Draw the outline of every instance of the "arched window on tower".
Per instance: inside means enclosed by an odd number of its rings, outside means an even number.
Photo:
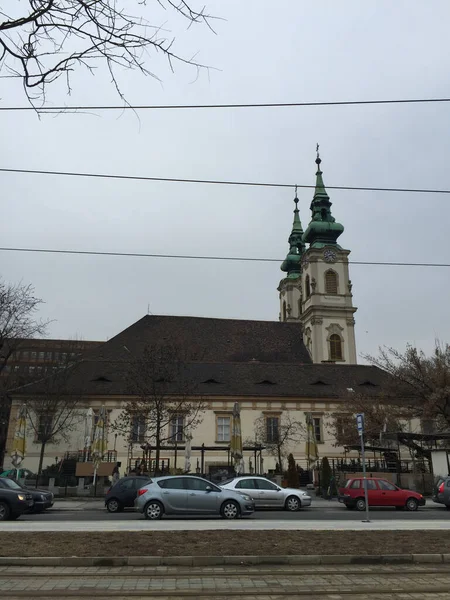
[[[329,337],[330,349],[330,360],[343,360],[342,349],[342,341],[339,335],[334,334]]]
[[[338,294],[338,277],[336,272],[332,270],[328,270],[325,274],[325,293],[330,295],[334,295]]]
[[[309,275],[306,275],[305,282],[305,292],[306,298],[309,298],[310,296],[310,279]]]
[[[286,301],[283,301],[283,318],[283,322],[286,322],[287,318],[287,312]]]

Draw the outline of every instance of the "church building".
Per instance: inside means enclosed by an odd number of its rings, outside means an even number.
[[[331,412],[344,412],[348,396],[363,390],[375,395],[382,393],[386,374],[375,367],[357,364],[353,299],[348,257],[351,252],[337,243],[345,228],[332,216],[330,199],[324,185],[320,157],[316,156],[316,184],[310,208],[311,218],[305,232],[302,227],[296,193],[293,224],[289,239],[289,252],[281,266],[284,276],[278,285],[280,307],[278,320],[262,321],[148,315],[115,336],[84,353],[68,384],[83,391],[82,407],[95,419],[102,407],[107,411],[106,447],[105,460],[122,462],[122,472],[132,468],[145,454],[154,450],[154,440],[148,434],[148,423],[137,414],[127,435],[117,435],[110,425],[116,421],[133,393],[127,385],[127,365],[132,357],[142,357],[146,347],[170,343],[177,346],[186,358],[186,369],[204,403],[201,419],[190,432],[192,450],[191,471],[207,473],[229,466],[233,408],[236,402],[240,406],[245,468],[246,472],[267,473],[275,470],[280,454],[273,452],[274,444],[287,419],[302,425],[304,434],[284,445],[282,459],[285,468],[287,453],[292,452],[297,463],[305,469],[311,466],[306,441],[306,422],[312,424],[320,458],[339,459],[344,457],[344,449],[336,446],[328,425]],[[169,470],[183,469],[187,427],[185,415],[181,409],[168,425],[168,435],[160,456]],[[44,465],[54,464],[56,458],[78,456],[79,462],[85,461],[86,432],[93,429],[83,419],[63,440],[46,446]],[[42,381],[16,390],[13,396],[7,446],[12,445],[17,413],[30,397],[39,397],[43,392]],[[37,471],[40,447],[39,435],[29,432],[25,465],[31,471]],[[169,392],[176,398],[182,393],[175,380]]]

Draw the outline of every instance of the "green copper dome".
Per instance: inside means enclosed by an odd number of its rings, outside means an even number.
[[[295,204],[293,225],[291,233],[288,240],[290,247],[289,252],[281,266],[281,270],[287,273],[287,278],[298,278],[301,273],[301,261],[302,255],[305,249],[305,245],[303,242],[303,231],[299,215],[297,194],[294,200]]]
[[[341,248],[337,243],[337,238],[343,233],[344,229],[343,225],[337,223],[331,213],[331,203],[325,188],[320,167],[321,160],[318,155],[316,159],[317,168],[315,193],[310,207],[312,214],[312,219],[307,229],[302,238],[303,243],[309,243],[312,248],[321,248],[325,246],[335,246]]]

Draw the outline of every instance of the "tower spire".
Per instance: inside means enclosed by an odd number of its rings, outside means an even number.
[[[337,239],[345,229],[340,223],[336,223],[335,219],[331,213],[331,203],[323,181],[323,173],[321,169],[321,159],[319,153],[319,146],[317,143],[316,150],[316,158],[315,162],[317,166],[315,191],[310,207],[312,214],[312,219],[306,231],[303,236],[303,243],[310,243],[311,247],[319,248],[330,245],[339,247],[337,243]]]
[[[280,267],[282,271],[286,272],[288,278],[296,278],[300,276],[301,272],[301,261],[302,255],[305,249],[305,245],[303,242],[303,234],[304,234],[299,214],[298,204],[299,200],[297,194],[297,185],[295,191],[294,203],[295,203],[293,223],[291,233],[288,239],[289,245],[290,246],[288,254]]]

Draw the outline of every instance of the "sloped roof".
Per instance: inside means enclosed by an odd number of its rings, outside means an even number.
[[[378,395],[386,385],[388,375],[376,367],[366,365],[314,364],[303,342],[299,325],[290,323],[147,315],[105,343],[84,353],[82,361],[75,366],[67,384],[68,389],[80,390],[85,396],[126,395],[131,393],[129,377],[130,361],[141,356],[146,346],[174,345],[184,357],[183,381],[175,381],[167,388],[169,393],[184,393],[189,381],[189,389],[202,396],[259,397],[307,397],[324,398],[343,397],[360,392],[369,395]],[[40,394],[45,390],[45,379],[16,390],[16,394]]]
[[[306,364],[312,364],[311,358],[303,342],[300,324],[290,323],[177,316],[161,316],[147,315],[94,350],[87,353],[85,358],[115,360],[129,359],[130,355],[139,356],[147,345],[174,345],[191,361],[212,362],[220,363],[248,361],[254,359],[265,362],[296,362]]]
[[[307,397],[320,398],[347,397],[354,392],[375,396],[381,393],[385,387],[388,375],[376,367],[364,365],[338,365],[334,364],[308,365],[285,363],[238,362],[230,363],[216,363],[194,362],[185,364],[181,381],[175,381],[167,389],[167,393],[184,393],[187,387],[192,393],[207,397],[223,396],[238,397]],[[115,361],[95,361],[85,360],[77,367],[67,388],[81,390],[85,396],[127,395],[132,392],[128,378],[129,360]],[[37,383],[20,392],[39,394],[41,385]]]

